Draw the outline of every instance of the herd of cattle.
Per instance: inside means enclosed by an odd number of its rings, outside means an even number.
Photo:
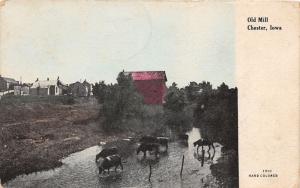
[[[118,148],[116,147],[109,147],[111,148],[106,148],[102,149],[102,151],[96,155],[96,163],[98,163],[98,161],[101,157],[103,159],[100,165],[98,165],[99,167],[99,174],[105,173],[105,169],[109,172],[110,168],[115,167],[115,172],[119,166],[120,166],[123,171],[123,167],[121,157],[118,153]],[[162,146],[165,147],[165,151],[169,150],[168,149],[168,145],[169,139],[166,137],[165,137],[144,136],[139,139],[139,143],[140,143],[136,151],[137,156],[140,152],[143,152],[145,158],[148,150],[149,153],[154,153],[156,158],[159,153],[159,149],[161,145]],[[202,138],[193,143],[193,144],[195,148],[197,145],[197,154],[198,152],[199,147],[202,147],[202,151],[203,150],[203,146],[208,146],[209,148],[208,152],[212,146],[213,149],[215,149],[213,144],[210,140]],[[187,144],[189,136],[186,134],[181,134],[177,136],[179,140]]]

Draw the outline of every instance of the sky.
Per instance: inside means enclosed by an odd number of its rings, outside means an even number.
[[[107,83],[115,83],[118,73],[123,70],[130,71],[165,70],[167,75],[167,86],[175,82],[181,87],[188,85],[190,81],[202,82],[209,81],[216,87],[224,82],[231,87],[235,87],[235,77],[234,46],[235,42],[234,7],[231,3],[163,2],[156,1],[150,2],[134,1],[88,1],[78,0],[46,1],[32,0],[22,1],[10,0],[0,9],[0,72],[2,76],[11,77],[24,82],[33,82],[38,78],[43,81],[48,77],[55,80],[58,76],[65,83],[69,83],[86,80],[92,83],[103,80]]]

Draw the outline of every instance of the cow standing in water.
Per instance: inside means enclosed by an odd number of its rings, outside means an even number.
[[[142,151],[144,153],[144,157],[146,157],[146,153],[147,151],[151,152],[149,151],[153,151],[155,152],[155,156],[157,157],[159,150],[159,144],[155,143],[143,143],[138,147],[137,151],[137,155]]]
[[[142,138],[139,140],[139,142],[144,143],[157,143],[158,142],[156,137],[147,135],[147,136],[140,137]]]
[[[143,136],[139,141],[142,143],[154,143],[159,144],[165,147],[167,151],[168,149],[168,138],[166,137],[157,137],[151,136],[147,135],[149,136]]]
[[[166,148],[167,151],[168,149],[168,140],[170,140],[166,137],[157,137],[158,143]]]
[[[104,158],[108,156],[114,155],[118,153],[118,149],[115,147],[111,147],[113,148],[104,148],[101,152],[96,155],[96,159],[95,161],[97,162],[99,158]]]
[[[111,166],[112,167],[115,167],[115,172],[117,169],[119,165],[123,171],[123,167],[121,159],[122,158],[118,155],[112,155],[110,156],[105,157],[103,161],[99,167],[99,174],[105,173],[105,170],[107,170],[109,174]]]
[[[198,146],[197,147],[197,152],[198,154],[198,150],[201,145],[203,151],[203,146],[207,146],[209,147],[208,151],[209,153],[211,146],[214,150],[215,152],[215,146],[214,148],[213,142],[212,142],[208,139],[202,138],[193,143],[194,147]]]

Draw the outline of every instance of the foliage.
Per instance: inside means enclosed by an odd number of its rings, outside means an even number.
[[[192,82],[187,86],[183,88],[178,88],[175,82],[168,88],[163,107],[162,106],[148,105],[143,105],[143,99],[138,93],[135,88],[131,77],[123,72],[120,72],[117,79],[118,83],[107,85],[103,82],[96,83],[93,89],[93,93],[102,105],[101,111],[104,116],[105,120],[103,128],[107,130],[124,130],[158,135],[167,132],[168,127],[176,131],[183,132],[188,131],[193,125],[201,128],[201,136],[209,138],[216,142],[219,142],[225,146],[230,147],[237,150],[237,88],[231,89],[223,83],[216,89],[212,89],[212,85],[208,82],[202,82],[200,83]]]
[[[117,79],[118,83],[114,84],[107,85],[103,82],[96,83],[93,89],[93,92],[97,99],[100,104],[103,104],[102,112],[105,118],[104,127],[107,130],[111,130],[121,128],[123,124],[131,118],[135,118],[140,117],[142,103],[143,99],[137,92],[135,88],[132,80],[130,76],[125,74],[124,72],[120,72]]]
[[[164,105],[164,118],[165,124],[169,126],[171,129],[179,132],[183,132],[187,131],[191,128],[192,122],[192,115],[193,113],[190,109],[189,111],[187,105],[187,101],[184,89],[180,89],[178,88],[176,83],[173,83],[168,89],[167,94],[165,99],[166,101]]]
[[[181,90],[178,88],[176,83],[172,83],[172,84],[168,89],[167,94],[165,98],[166,101],[164,105],[164,108],[173,112],[179,112],[183,111],[186,102],[185,101],[185,94],[183,90]]]
[[[105,83],[104,81],[100,81],[102,82],[95,83],[92,87],[92,91],[94,96],[96,96],[96,97],[98,101],[98,102],[102,104],[104,102],[105,92],[107,91],[107,87],[108,87]]]
[[[208,82],[203,81],[202,83],[190,82],[190,84],[184,88],[188,101],[193,102],[199,98],[202,95],[206,93],[211,93],[212,91],[212,85]]]
[[[238,136],[237,105],[237,88],[229,89],[226,84],[222,83],[217,89],[209,93],[204,93],[198,97],[197,102],[197,106],[194,114],[197,121],[197,126],[201,128],[201,132],[202,136],[209,138],[213,140],[221,143],[227,147],[232,148],[237,150]]]

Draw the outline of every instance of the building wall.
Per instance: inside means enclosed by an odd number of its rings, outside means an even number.
[[[92,85],[89,83],[85,81],[86,82],[81,83],[86,87],[87,92],[87,96],[93,95],[92,94]]]
[[[21,89],[22,95],[29,95],[29,90],[31,89],[27,86],[23,86]]]
[[[7,89],[7,83],[4,79],[0,77],[0,91],[6,91]]]
[[[0,76],[0,91],[14,90],[14,86],[19,84],[18,82],[13,80],[11,81],[6,80],[6,79]]]
[[[21,86],[14,86],[14,95],[21,95],[22,91],[21,93]]]
[[[29,92],[30,94],[31,95],[47,96],[49,93],[48,88],[30,88]]]
[[[57,91],[58,89],[57,95],[62,95],[63,93],[63,89],[59,87],[56,88],[58,88]]]
[[[34,88],[30,88],[29,93],[31,95],[37,95],[37,91],[36,90],[38,89]]]
[[[147,104],[163,104],[165,95],[166,93],[166,88],[165,81],[163,80],[135,80],[134,83],[138,91],[144,98],[144,103]]]
[[[62,88],[59,87],[55,85],[51,85],[50,87],[49,85],[48,94],[46,95],[53,95],[51,96],[55,95],[54,96],[62,95]]]
[[[69,87],[70,92],[72,96],[78,96],[82,97],[84,96],[88,96],[88,88],[81,83],[77,82],[78,83],[71,84]]]
[[[14,95],[29,95],[29,87],[27,86],[14,86]]]

